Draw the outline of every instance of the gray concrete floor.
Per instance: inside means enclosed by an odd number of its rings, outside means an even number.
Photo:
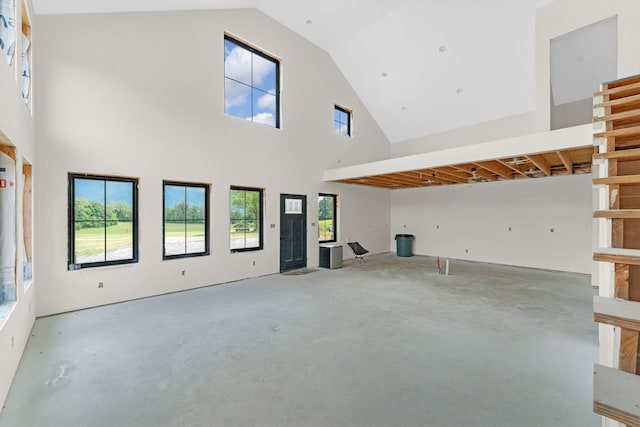
[[[389,254],[369,257],[367,264],[348,264],[337,270],[320,269],[303,275],[276,275],[38,319],[0,418],[0,426],[450,426],[598,426],[599,418],[592,413],[592,368],[597,355],[597,328],[592,319],[592,291],[588,276],[457,261],[452,261],[450,277],[436,274],[434,259],[425,257],[400,258]]]

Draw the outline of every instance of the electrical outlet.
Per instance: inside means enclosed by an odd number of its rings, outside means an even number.
[[[512,227],[508,227],[508,231],[512,231]]]
[[[103,282],[99,282],[98,284],[98,288],[103,288],[104,284]]]
[[[181,271],[181,276],[185,276],[186,271],[184,270]]]
[[[470,251],[467,249],[465,249],[465,252],[467,253]]]
[[[439,225],[436,225],[436,229],[439,229]]]
[[[553,229],[552,227],[550,230],[551,233],[554,233],[555,231],[554,227]]]
[[[256,265],[256,261],[254,259],[253,264],[254,267]]]

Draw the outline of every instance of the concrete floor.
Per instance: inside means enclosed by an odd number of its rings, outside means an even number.
[[[451,276],[436,275],[434,259],[425,257],[400,258],[389,254],[369,257],[367,264],[348,264],[338,270],[321,269],[302,275],[276,275],[38,319],[0,418],[1,426],[475,426],[599,426],[599,418],[592,413],[592,366],[597,356],[597,328],[592,319],[592,291],[588,276],[457,261],[451,262]]]

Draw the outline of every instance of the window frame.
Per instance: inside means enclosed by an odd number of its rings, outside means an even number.
[[[321,240],[320,235],[320,227],[319,220],[320,222],[319,207],[320,205],[318,201],[318,243],[326,243],[337,242],[337,228],[338,224],[337,217],[337,204],[338,196],[337,194],[323,193],[319,193],[317,197],[327,197],[332,199],[333,215],[332,221],[333,233],[333,239]]]
[[[264,250],[264,195],[265,191],[263,188],[236,186],[231,186],[229,194],[229,238],[230,236],[229,244],[230,252],[234,253]],[[231,248],[231,224],[234,219],[231,215],[231,209],[232,205],[231,196],[231,191],[244,191],[257,192],[259,196],[259,211],[258,213],[259,217],[257,221],[259,224],[259,245],[257,246],[240,248]],[[246,221],[246,216],[244,220]]]
[[[163,260],[167,260],[194,257],[206,256],[210,255],[210,189],[211,185],[206,183],[198,183],[163,180],[162,217],[162,238],[163,244],[162,248],[163,256]],[[166,206],[165,199],[165,190],[167,185],[188,188],[203,188],[205,191],[205,248],[204,252],[191,252],[182,254],[168,255],[166,253],[165,236],[166,238],[165,229],[166,222],[165,217],[165,210]],[[185,225],[187,223],[185,217]]]
[[[335,128],[336,119],[334,118],[334,132],[338,135],[348,137],[352,137],[352,111],[348,109],[337,104],[334,104],[334,117],[335,117],[335,112],[336,110],[342,113],[346,114],[347,118],[347,133],[346,135],[336,131]],[[338,121],[337,123],[342,123]]]
[[[69,271],[99,267],[130,264],[139,262],[138,204],[139,182],[138,178],[116,176],[87,174],[83,173],[68,173],[68,257],[67,262]],[[75,179],[102,181],[123,182],[132,184],[132,238],[133,242],[132,253],[132,258],[121,260],[104,261],[83,263],[75,263]]]
[[[280,69],[281,61],[277,58],[268,54],[261,50],[246,43],[227,33],[224,33],[224,40],[229,41],[248,51],[261,57],[266,60],[275,63],[275,124],[272,128],[277,129],[281,129],[280,98]],[[251,88],[252,97],[251,100],[251,123],[255,122],[253,119],[254,115],[253,112],[253,89],[262,90],[253,86],[253,80],[250,86],[246,85]],[[225,84],[224,97],[226,100],[226,78],[240,84],[247,85],[244,83],[228,77],[225,70],[224,74]],[[225,115],[232,117],[241,118],[227,113],[225,107]],[[252,65],[252,75],[253,73],[253,63]]]

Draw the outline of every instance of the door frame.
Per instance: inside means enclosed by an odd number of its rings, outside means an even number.
[[[307,267],[308,262],[307,215],[307,201],[308,199],[306,194],[301,194],[281,193],[280,196],[280,252],[280,272],[284,272]],[[286,269],[285,260],[283,260],[283,249],[284,229],[286,210],[285,201],[287,198],[301,200],[302,202],[302,214],[288,214],[291,215],[302,215],[302,234],[303,244],[301,245],[302,249],[302,260],[300,264]]]

